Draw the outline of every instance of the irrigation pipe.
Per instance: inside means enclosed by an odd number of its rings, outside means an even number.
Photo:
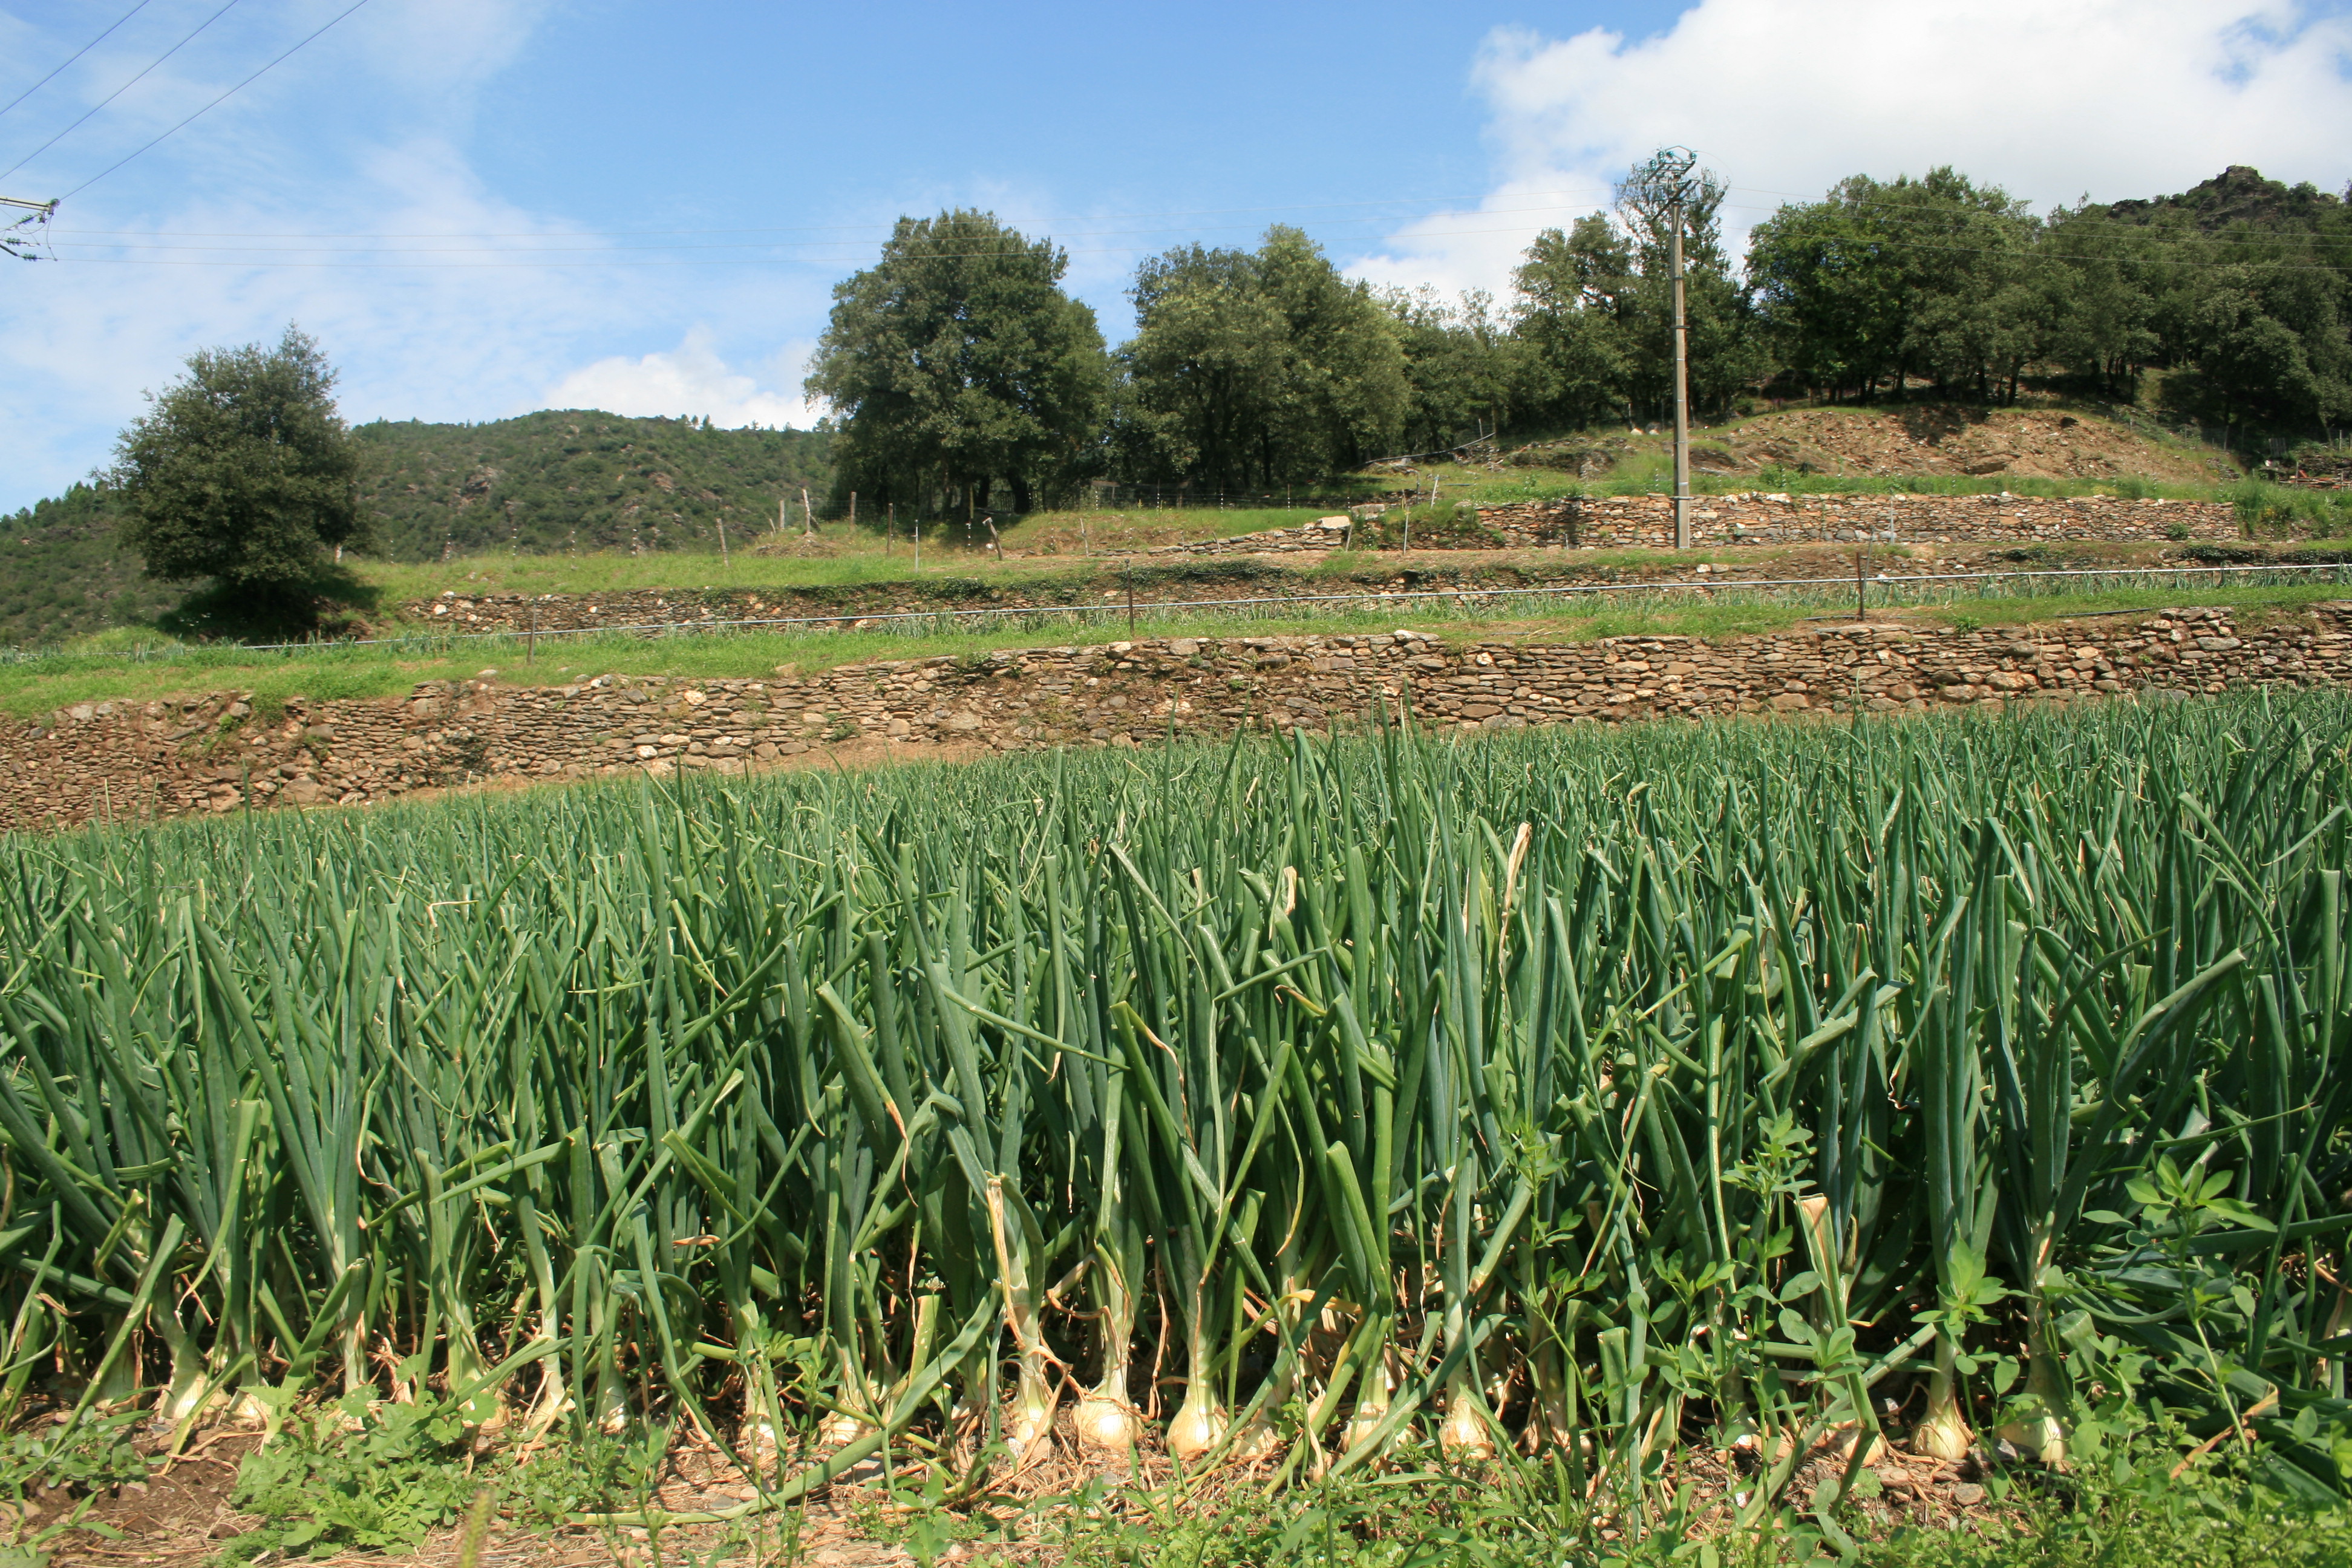
[[[416,647],[571,636],[698,633],[940,620],[1125,614],[1124,605],[1076,605],[1003,606],[612,625],[466,633],[424,633],[391,637],[218,646],[229,652],[298,652],[366,647]],[[1559,599],[1612,595],[1801,589],[1847,589],[1842,578],[1699,579],[1618,584],[1408,590],[1152,602],[1137,607],[1159,612],[1353,603],[1375,609],[1411,602],[1506,598]],[[2079,568],[2009,573],[1884,574],[1867,580],[1874,586],[2100,578],[2180,578],[2242,574],[2347,573],[2352,563],[2273,563],[2255,565],[2117,569]],[[55,658],[144,661],[142,652],[27,655],[0,662],[25,663]],[[206,650],[200,644],[157,653]]]

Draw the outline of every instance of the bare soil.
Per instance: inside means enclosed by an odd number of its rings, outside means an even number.
[[[908,1568],[918,1560],[905,1542],[911,1514],[890,1501],[875,1465],[867,1464],[800,1510],[734,1522],[670,1523],[654,1539],[645,1527],[578,1525],[535,1529],[496,1519],[471,1560],[480,1568],[654,1568],[662,1563],[810,1564],[814,1568]],[[84,1517],[101,1530],[78,1531],[55,1543],[49,1568],[199,1568],[261,1521],[238,1513],[228,1502],[251,1434],[221,1433],[145,1483],[134,1483],[96,1499]],[[961,1516],[974,1539],[930,1542],[936,1561],[971,1566],[1057,1563],[1064,1554],[1052,1544],[1052,1500],[1088,1480],[1162,1484],[1176,1479],[1163,1455],[1140,1453],[1136,1469],[1110,1468],[1075,1447],[1066,1414],[1056,1440],[1035,1462],[998,1481],[989,1500]],[[1905,1526],[1990,1532],[2016,1529],[2017,1510],[1992,1501],[1975,1462],[1947,1463],[1881,1446],[1869,1461],[1848,1528],[1872,1537]],[[1699,1534],[1732,1530],[1759,1466],[1753,1455],[1693,1448],[1677,1462],[1673,1483],[1691,1489]],[[679,1513],[732,1509],[755,1496],[745,1477],[708,1446],[687,1444],[674,1450],[654,1506]],[[453,1568],[467,1558],[463,1521],[437,1532],[418,1552],[400,1556],[353,1551],[316,1561],[345,1568],[401,1563],[417,1568]],[[1783,1500],[1801,1509],[1846,1468],[1846,1452],[1825,1443],[1800,1470]],[[1263,1484],[1261,1467],[1240,1466],[1208,1483],[1195,1506],[1214,1508],[1228,1489]],[[59,1515],[72,1504],[59,1497],[48,1510]]]
[[[1893,411],[1822,407],[1785,410],[1692,433],[1692,468],[1700,474],[1754,475],[1772,468],[1829,475],[2021,477],[2091,480],[2133,478],[2166,483],[2207,484],[2240,477],[2236,464],[2212,449],[2166,438],[2095,414],[2032,407],[2001,409],[1925,404]],[[1634,458],[1655,459],[1670,447],[1664,430],[1565,438],[1518,450],[1506,459],[1513,467],[1555,468],[1588,478],[1603,476]]]
[[[2135,477],[2161,481],[2207,484],[2222,476],[2212,453],[2149,437],[2101,416],[2034,409],[1992,410],[1947,405],[1923,405],[1893,414],[1814,408],[1765,416],[1694,439],[1694,466],[1718,471],[1754,471],[1774,465],[1844,475],[2009,475],[2084,479]],[[1711,449],[1709,460],[1702,462],[1698,448]]]

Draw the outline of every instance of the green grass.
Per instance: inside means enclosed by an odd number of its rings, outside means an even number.
[[[2251,535],[2308,534],[2322,538],[2352,537],[2352,490],[2321,490],[2277,485],[2257,479],[2251,479],[2225,488],[2221,499],[2231,500]]]
[[[464,595],[563,593],[575,595],[671,589],[725,591],[835,587],[955,578],[1013,587],[1066,574],[1079,552],[1081,519],[1108,543],[1123,529],[1143,534],[1150,544],[1224,537],[1289,526],[1322,514],[1305,510],[1216,511],[1203,510],[1125,514],[1055,512],[1035,513],[1002,531],[1006,552],[1001,559],[988,549],[983,532],[977,546],[966,546],[961,526],[929,536],[918,573],[910,542],[902,532],[892,545],[862,525],[854,532],[839,521],[824,524],[818,542],[826,554],[765,553],[738,547],[724,558],[709,547],[632,555],[612,552],[539,555],[489,553],[430,563],[357,563],[354,574],[391,605],[429,599],[448,589]],[[1024,559],[1049,552],[1057,563],[1049,569],[1025,563]]]
[[[1409,626],[1449,638],[1572,642],[1615,636],[1673,635],[1715,637],[1772,632],[1844,612],[1853,602],[1852,585],[1831,581],[1766,602],[1718,589],[1719,602],[1691,605],[1685,590],[1596,599],[1486,597],[1466,615],[1456,593],[1359,611],[1139,613],[1132,630],[1115,608],[1077,620],[1047,616],[982,629],[931,629],[928,621],[899,630],[692,633],[647,639],[610,633],[540,639],[535,658],[519,635],[451,644],[426,637],[383,647],[332,643],[274,653],[187,644],[150,650],[142,658],[60,655],[0,665],[0,713],[23,720],[82,702],[165,700],[227,689],[249,691],[258,702],[402,697],[418,681],[470,679],[488,668],[509,685],[559,685],[603,674],[762,679],[788,662],[804,673],[873,660],[964,657],[1042,645],[1097,645],[1136,637],[1356,635]],[[2342,584],[2221,585],[2199,583],[2084,593],[2029,592],[1905,606],[1900,613],[1930,625],[2004,625],[2199,604],[2280,613],[2345,597]],[[1886,589],[1874,584],[1872,604],[1889,615]]]

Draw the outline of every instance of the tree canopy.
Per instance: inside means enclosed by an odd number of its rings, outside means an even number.
[[[884,501],[944,491],[983,508],[998,480],[1009,487],[1015,510],[1027,510],[1039,489],[1055,489],[1090,471],[1097,460],[1110,372],[1093,310],[1062,291],[1067,255],[1049,241],[1029,239],[987,213],[955,209],[930,219],[900,218],[877,263],[835,287],[835,305],[805,387],[837,413],[836,485]]]
[[[1139,266],[1131,292],[1137,310],[1138,333],[1121,351],[1119,456],[1130,474],[1213,489],[1270,493],[1285,486],[1313,482],[1391,452],[1402,437],[1412,396],[1397,320],[1363,284],[1344,279],[1310,238],[1295,228],[1276,226],[1255,252],[1189,245],[1149,259]]]
[[[149,576],[177,581],[211,578],[234,596],[250,601],[289,602],[317,576],[330,549],[361,542],[362,528],[357,493],[359,453],[331,396],[336,376],[315,341],[290,325],[277,345],[199,350],[189,357],[184,374],[151,399],[151,410],[122,431],[110,479],[122,500],[121,540],[142,556]]]
[[[1766,340],[1793,382],[1834,393],[1897,392],[1920,376],[1946,396],[2012,397],[2029,367],[2070,375],[2109,395],[2131,395],[2143,371],[2168,371],[2168,401],[2212,420],[2324,431],[2352,420],[2352,208],[2308,185],[2291,188],[2238,166],[2179,196],[2059,208],[2039,218],[1998,187],[1978,185],[1949,167],[1884,183],[1854,175],[1818,203],[1788,205],[1754,233],[1748,268]]]

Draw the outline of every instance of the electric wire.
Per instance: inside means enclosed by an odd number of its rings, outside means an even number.
[[[74,259],[137,265],[216,265],[262,267],[374,267],[401,268],[520,264],[416,262],[404,258],[478,255],[534,258],[587,254],[594,261],[548,265],[645,266],[835,260],[822,255],[646,261],[621,258],[622,252],[812,250],[869,247],[886,242],[883,226],[877,224],[764,228],[420,234],[267,234],[79,230],[55,230],[53,243],[72,251],[222,254],[251,258],[214,263],[157,259],[152,256],[77,255]],[[2283,235],[2142,237],[2132,251],[2106,256],[2039,250],[2029,234],[2012,245],[1967,246],[1866,232],[1832,236],[1815,242],[1824,247],[1845,247],[2030,258],[2041,253],[2069,260],[2167,266],[2235,267],[2255,262],[2284,271],[2346,272],[2352,267],[2319,261],[2287,261],[2263,256],[2184,254],[2188,250],[2259,243],[2273,252],[2283,245],[2306,253],[2313,245],[2342,244],[2325,236]],[[404,243],[348,246],[309,244],[267,246],[145,244],[138,240],[236,238],[304,240],[522,239],[541,244],[428,247]],[[1529,232],[1527,224],[1499,227],[1420,229],[1406,238],[1431,239]],[[1065,230],[1069,238],[1214,231],[1170,227]],[[1380,205],[1369,202],[1252,208],[1200,209],[1200,216],[1250,212],[1299,212]],[[936,259],[970,259],[1029,254],[1032,242],[1024,241],[999,250],[921,253]],[[1422,224],[1447,216],[1438,212],[1411,216],[1370,214],[1326,221]],[[1897,210],[1877,220],[1954,226],[1953,215]],[[829,233],[844,234],[841,238],[703,240],[704,236]],[[1565,205],[1482,209],[1475,216],[1550,214],[1573,210]],[[1150,247],[1060,247],[1064,254],[1139,254]],[[617,246],[579,242],[617,238],[657,240],[667,234],[693,241]],[[362,262],[268,259],[276,257],[364,256],[383,258]],[[1116,215],[1136,218],[1192,215]],[[1970,214],[1961,221],[1998,215]]]
[[[74,256],[71,259],[103,265],[227,267],[264,269],[336,268],[409,270],[456,270],[530,267],[628,267],[823,264],[841,259],[828,256],[740,257],[633,260],[615,258],[615,247],[571,247],[453,253],[516,256],[529,259],[478,262],[429,261],[277,261],[263,259],[180,260],[135,256]],[[2121,262],[2137,260],[2154,266],[2224,268],[2260,265],[2281,272],[2352,273],[2352,265],[2278,261],[2259,258],[2208,257],[2081,257],[2060,253],[2054,259]],[[1889,238],[1856,238],[1853,247],[2001,256],[2029,260],[2042,254],[2030,247],[1946,246]],[[987,251],[919,253],[919,259],[1000,259],[1033,254],[1024,247]],[[1443,238],[1530,233],[1525,224],[1494,228],[1420,231],[1413,238]],[[1156,248],[1149,246],[1061,247],[1063,255],[1145,254]],[[692,248],[763,248],[756,246],[628,247],[660,250]],[[584,253],[597,258],[586,261],[547,260],[543,258]],[[390,256],[443,254],[394,250],[380,253]],[[152,247],[175,250],[210,247]]]
[[[355,0],[352,5],[243,79],[146,143],[70,190],[60,200],[75,196],[138,157],[226,100],[366,5],[369,0]]]
[[[205,31],[240,1],[227,0],[223,5],[155,59],[61,131],[5,170],[0,170],[0,179],[5,178],[47,150],[107,107],[129,89],[168,60],[188,43]]]
[[[645,245],[551,245],[535,247],[338,247],[304,245],[274,247],[130,244],[120,241],[74,240],[66,243],[80,249],[278,254],[390,254],[394,255],[517,254],[654,250],[740,249],[868,247],[888,237],[877,234],[877,225],[853,237],[797,240],[729,240]],[[1202,233],[1250,226],[1237,226],[1064,230],[1045,238],[1109,237],[1179,233]],[[605,237],[590,233],[561,230],[502,237],[552,241],[572,241]],[[1511,216],[1570,211],[1567,206],[1543,206],[1489,210],[1477,216]],[[1432,230],[1432,237],[1467,233],[1517,232],[1523,225],[1502,230]],[[1002,255],[1025,254],[1034,241],[1008,244]],[[488,238],[476,236],[423,237],[415,237]],[[1332,222],[1391,222],[1395,220],[1370,216],[1360,219],[1337,219]],[[744,231],[699,231],[710,233],[789,232],[748,230]]]
[[[4,116],[23,102],[88,53],[150,4],[152,0],[138,0],[131,9],[67,59],[5,105],[0,105],[0,116]]]
[[[283,232],[65,229],[62,233],[134,238],[353,239],[483,239],[546,237],[546,231],[365,232]],[[1330,203],[1290,203],[1272,205],[1096,214],[1086,221],[1103,222],[1321,211],[1373,206],[1405,205],[1425,207],[1492,199],[1492,193],[1484,196],[1388,197]],[[606,238],[833,232],[867,234],[891,227],[887,224],[867,223],[846,225],[811,225],[692,229],[566,230],[566,237]],[[1514,200],[1545,197],[1589,197],[1595,194],[1590,187],[1507,193]],[[1554,206],[1525,210],[1567,210]]]

